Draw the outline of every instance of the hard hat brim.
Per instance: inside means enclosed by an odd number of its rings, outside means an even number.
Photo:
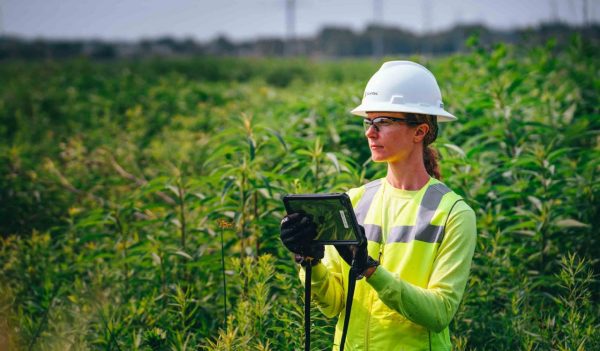
[[[437,116],[437,122],[447,122],[456,120],[458,118],[443,109],[429,106],[423,106],[403,104],[393,104],[385,102],[381,103],[377,103],[361,104],[351,111],[351,113],[358,116],[367,117],[367,112],[397,112],[412,113],[433,115]]]

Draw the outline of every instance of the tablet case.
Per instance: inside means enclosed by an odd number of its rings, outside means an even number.
[[[315,238],[315,243],[324,244],[347,245],[357,245],[366,241],[364,234],[359,228],[350,199],[346,193],[329,193],[327,194],[295,194],[285,195],[283,199],[285,208],[288,214],[300,212],[304,213],[310,216],[317,226],[317,235]]]

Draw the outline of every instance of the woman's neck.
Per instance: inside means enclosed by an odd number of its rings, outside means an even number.
[[[386,179],[394,188],[405,190],[419,190],[429,181],[430,177],[426,170],[422,160],[419,162],[411,162],[408,160],[405,162],[388,162],[388,169]]]

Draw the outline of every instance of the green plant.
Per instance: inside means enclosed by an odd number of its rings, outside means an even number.
[[[86,60],[25,62],[7,61],[0,66],[0,225],[0,346],[18,350],[89,349],[238,349],[289,350],[302,348],[302,289],[295,264],[278,239],[279,224],[284,212],[281,200],[285,193],[346,191],[385,174],[385,166],[371,162],[360,119],[347,111],[359,103],[364,83],[381,63],[371,60],[326,61],[206,57],[185,59],[96,62]],[[463,196],[477,214],[478,241],[466,295],[450,327],[457,350],[564,349],[598,349],[599,290],[596,274],[600,269],[599,215],[599,119],[597,45],[575,37],[567,49],[558,49],[553,43],[527,48],[501,44],[486,49],[471,39],[470,52],[435,58],[412,58],[428,65],[439,81],[447,108],[460,118],[457,122],[443,124],[435,147],[440,150],[443,181]],[[317,349],[330,349],[335,321],[326,319],[313,307],[313,346]]]

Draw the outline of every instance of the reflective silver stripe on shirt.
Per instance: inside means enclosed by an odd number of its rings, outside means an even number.
[[[364,221],[373,201],[375,195],[381,187],[381,179],[379,179],[369,183],[365,185],[365,191],[354,210],[358,223],[364,227],[367,240],[371,241],[380,242],[382,238],[381,231],[381,226],[377,225],[369,224],[364,225]]]
[[[419,206],[415,226],[402,226],[392,227],[387,239],[386,243],[401,242],[409,242],[415,240],[431,243],[441,242],[443,237],[443,226],[435,226],[430,223],[440,203],[443,195],[451,191],[445,185],[438,183],[428,187]]]
[[[365,191],[362,196],[354,210],[357,220],[360,225],[363,225],[367,214],[375,195],[379,189],[381,185],[381,179],[369,183],[365,185]]]
[[[381,226],[373,224],[365,224],[363,226],[365,230],[365,235],[368,241],[381,242],[382,240],[382,230]]]
[[[443,196],[451,190],[443,184],[437,183],[428,187],[419,206],[415,226],[400,226],[392,227],[385,243],[401,242],[406,243],[415,240],[431,243],[439,243],[443,240],[444,226],[431,225],[431,221],[440,203]],[[381,185],[381,179],[365,185],[365,192],[359,201],[355,209],[355,213],[359,224],[364,225],[366,237],[370,241],[381,242],[382,238],[382,230],[381,226],[374,224],[364,224],[367,213],[373,201],[374,197]]]

